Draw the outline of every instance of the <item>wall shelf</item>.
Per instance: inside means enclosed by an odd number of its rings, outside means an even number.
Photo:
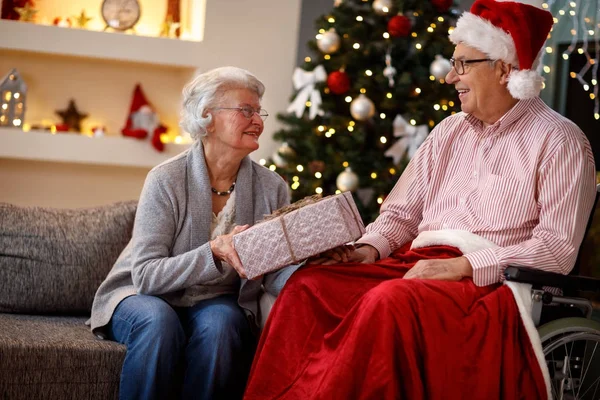
[[[5,49],[38,53],[113,60],[127,62],[133,62],[189,69],[197,66],[203,45],[203,42],[157,37],[152,37],[114,32],[104,32],[73,28],[68,28],[0,19],[0,49]]]
[[[151,145],[149,140],[142,140],[117,136],[106,136],[97,138],[71,133],[62,133],[52,134],[47,131],[32,131],[26,132],[13,128],[0,128],[0,158],[57,162],[96,165],[147,168],[151,168],[187,149],[190,145],[181,145],[170,143],[165,145],[165,151],[161,153],[157,152]]]

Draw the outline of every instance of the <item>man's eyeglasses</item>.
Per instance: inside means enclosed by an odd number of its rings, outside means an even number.
[[[264,122],[269,115],[267,111],[263,109],[256,110],[251,107],[247,106],[243,106],[245,107],[223,107],[213,108],[213,110],[236,110],[241,112],[247,119],[251,119],[256,112]]]
[[[451,57],[450,62],[458,75],[462,75],[465,74],[465,64],[470,64],[483,62],[488,61],[492,61],[491,59],[487,58],[483,59],[461,60],[457,60]]]

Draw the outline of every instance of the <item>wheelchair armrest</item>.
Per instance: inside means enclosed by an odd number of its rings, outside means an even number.
[[[547,286],[560,288],[564,290],[585,291],[600,292],[600,279],[580,276],[568,275],[564,275],[556,273],[544,271],[532,268],[526,267],[509,266],[504,270],[504,275],[507,280],[532,284],[535,287],[540,287]]]

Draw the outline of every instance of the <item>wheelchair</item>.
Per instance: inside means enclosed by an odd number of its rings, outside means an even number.
[[[600,294],[600,279],[578,276],[581,254],[581,248],[573,272],[567,276],[524,267],[508,266],[503,274],[507,280],[532,284],[532,317],[540,337],[546,362],[550,375],[553,398],[557,400],[570,400],[575,399],[600,400],[600,310],[594,311],[591,300],[580,296],[587,294]],[[587,238],[595,216],[600,217],[595,211],[600,193],[600,185],[598,185],[594,206],[586,228],[584,243]],[[592,315],[598,313],[597,320],[592,319]]]

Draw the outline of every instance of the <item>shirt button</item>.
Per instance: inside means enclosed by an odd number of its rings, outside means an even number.
[[[475,177],[476,178],[478,174],[477,171],[474,171],[473,173],[473,177]]]

